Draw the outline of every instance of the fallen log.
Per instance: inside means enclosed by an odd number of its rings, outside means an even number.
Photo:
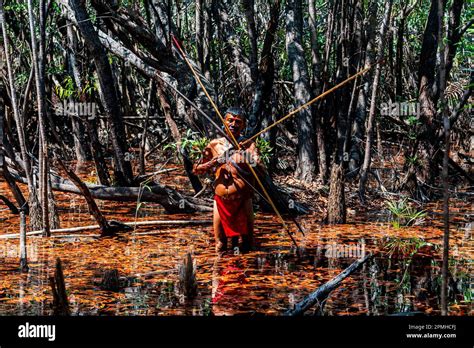
[[[148,221],[126,222],[120,223],[129,227],[144,226],[167,226],[198,225],[205,225],[212,224],[212,220],[152,220]],[[89,225],[87,226],[82,226],[66,228],[56,229],[52,229],[51,234],[76,232],[101,229],[99,225]],[[5,235],[0,235],[0,239],[7,239],[18,238],[20,234],[3,234]],[[40,235],[44,232],[41,230],[28,232],[27,231],[26,235],[31,236]]]
[[[321,286],[315,291],[310,294],[297,304],[296,304],[294,308],[285,312],[284,315],[289,316],[296,316],[301,315],[311,307],[317,303],[322,301],[335,289],[342,283],[342,281],[350,275],[362,265],[372,257],[372,254],[367,254],[367,255],[357,260],[335,277]]]
[[[19,211],[15,205],[6,197],[2,195],[0,195],[0,200],[4,202],[4,204],[8,207],[12,214],[19,214]]]
[[[74,238],[88,238],[97,239],[101,237],[101,235],[99,234],[88,234],[84,235],[76,234],[70,234],[66,235],[52,235],[47,238],[59,238],[67,240],[67,239]],[[40,238],[38,237],[32,236],[34,237],[32,238]]]
[[[184,195],[170,187],[156,183],[154,183],[145,189],[138,187],[110,187],[98,185],[86,185],[94,199],[117,201],[122,202],[152,202],[161,204],[167,213],[190,213],[208,211],[212,211],[211,202],[207,200]],[[81,190],[75,186],[71,181],[55,178],[51,181],[52,189],[56,191],[78,194],[82,195]],[[20,176],[18,172],[11,170],[12,178],[19,182],[26,183],[26,178]]]

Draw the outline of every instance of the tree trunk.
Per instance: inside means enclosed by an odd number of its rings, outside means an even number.
[[[359,192],[359,196],[363,202],[365,199],[365,191],[371,159],[371,151],[373,139],[373,130],[375,118],[377,94],[382,67],[380,60],[383,58],[385,36],[390,18],[392,4],[392,0],[386,1],[384,17],[380,29],[379,42],[374,80],[372,86],[372,92],[368,123],[367,122],[366,137],[366,142],[363,165],[362,166],[360,175]]]
[[[423,37],[423,41],[420,56],[420,64],[418,73],[419,81],[419,100],[421,112],[420,119],[422,123],[418,138],[420,143],[421,151],[420,159],[422,168],[420,174],[421,180],[428,184],[432,184],[434,179],[439,172],[438,165],[434,160],[435,148],[429,139],[435,136],[435,127],[433,123],[436,117],[436,105],[434,99],[433,87],[435,83],[435,72],[437,56],[438,42],[438,0],[432,1],[426,26]]]
[[[318,95],[322,92],[321,69],[321,58],[317,38],[316,19],[315,0],[309,0],[309,24],[311,43],[311,53],[312,71],[311,86],[314,95]],[[312,111],[315,116],[316,120],[314,121],[316,134],[316,141],[318,152],[318,162],[320,179],[325,183],[327,170],[327,163],[326,146],[324,137],[324,133],[322,128],[323,120],[321,116],[316,117],[317,108],[313,106]]]
[[[139,156],[139,175],[145,175],[146,166],[145,151],[146,146],[147,142],[147,132],[152,103],[153,96],[156,90],[155,82],[152,78],[149,83],[149,90],[147,98],[145,119],[143,123],[143,131],[140,143]]]
[[[86,143],[85,138],[85,127],[76,117],[72,117],[71,120],[75,153],[77,158],[76,169],[79,173],[85,169],[85,162],[87,159],[87,154],[85,146]],[[83,88],[79,69],[75,53],[78,49],[77,42],[73,27],[69,21],[66,30],[67,30],[67,52],[70,72],[74,79],[77,89],[82,91]]]
[[[204,4],[205,6],[203,13],[204,30],[203,34],[204,39],[203,46],[203,72],[206,79],[210,81],[211,77],[211,47],[213,32],[213,28],[211,18],[211,9],[212,3],[211,5],[212,0],[205,0]]]
[[[255,20],[255,14],[254,7],[255,5],[254,0],[241,0],[241,5],[243,9],[247,24],[247,30],[250,43],[250,48],[249,63],[251,74],[252,81],[255,83],[258,77],[258,63],[257,59],[258,55],[257,38],[257,32]]]
[[[46,10],[44,0],[40,0],[39,5],[39,30],[40,34],[39,43],[39,51],[37,47],[35,29],[35,20],[33,14],[33,5],[31,0],[28,0],[28,15],[30,24],[31,46],[33,65],[35,72],[36,99],[38,112],[38,125],[39,131],[38,148],[39,170],[39,182],[40,200],[42,211],[42,220],[44,236],[50,236],[50,229],[58,227],[59,223],[59,219],[57,213],[53,194],[49,185],[49,169],[48,146],[48,140],[46,130],[46,119],[48,116],[47,112],[45,82],[46,54],[45,47],[46,25]],[[54,125],[51,123],[51,130],[55,135]],[[57,134],[55,138],[59,141]]]
[[[69,303],[66,290],[61,260],[57,257],[54,276],[49,278],[53,296],[53,307],[54,315],[68,316],[72,313],[70,313]]]
[[[396,58],[395,75],[396,95],[399,99],[403,100],[403,74],[402,76],[403,68],[403,58],[404,60],[403,52],[404,40],[405,34],[406,20],[417,4],[415,3],[408,9],[408,1],[402,8],[400,12],[400,19],[397,30]]]
[[[38,229],[42,227],[41,216],[41,207],[38,200],[37,191],[33,179],[33,173],[31,169],[31,163],[28,154],[24,127],[24,123],[20,115],[17,103],[13,72],[11,65],[9,50],[9,45],[6,25],[6,21],[4,19],[3,0],[0,0],[0,24],[2,27],[3,39],[4,37],[3,43],[7,68],[11,102],[19,141],[24,171],[29,192],[28,202],[30,221],[30,228],[34,229]]]
[[[354,120],[351,132],[351,145],[349,153],[349,160],[348,167],[350,176],[355,176],[359,171],[362,160],[361,155],[362,140],[364,135],[367,109],[367,96],[369,92],[370,84],[370,74],[367,74],[361,78],[362,82],[362,88],[359,89],[354,115]],[[369,12],[374,14],[370,19],[366,30],[366,34],[361,33],[362,38],[361,39],[360,50],[365,52],[364,64],[364,68],[366,68],[373,64],[373,49],[375,38],[375,29],[377,24],[378,2],[372,2],[368,10]]]
[[[274,58],[272,50],[272,46],[275,40],[275,35],[278,27],[280,4],[280,0],[273,1],[270,11],[270,19],[267,25],[267,29],[265,33],[264,41],[257,76],[258,76],[255,88],[255,92],[253,98],[252,106],[249,118],[248,127],[249,127],[248,134],[252,135],[259,131],[262,126],[263,118],[263,113],[270,115],[271,113],[271,96],[275,71],[274,62]]]
[[[4,158],[4,141],[6,137],[3,132],[4,124],[4,105],[0,105],[0,175],[4,175],[3,176],[13,195],[19,207],[24,209],[24,213],[28,213],[28,207],[25,199],[21,191],[14,180],[9,173],[8,168],[6,162]],[[18,209],[10,202],[4,196],[0,195],[0,197],[14,214],[18,214]]]
[[[304,54],[302,38],[303,23],[302,6],[302,0],[288,0],[286,7],[286,48],[291,69],[294,85],[294,97],[296,106],[300,106],[310,100],[310,93],[309,78]],[[314,129],[313,118],[310,110],[306,109],[299,112],[297,117],[298,137],[298,156],[295,177],[306,182],[310,182],[314,179],[315,173],[315,158]]]
[[[228,4],[223,2],[218,2],[218,10],[220,24],[222,27],[221,33],[223,36],[221,40],[227,43],[224,47],[224,51],[227,55],[232,66],[235,77],[235,82],[229,92],[233,93],[233,97],[229,96],[231,98],[235,98],[233,102],[235,104],[241,104],[244,94],[248,94],[252,89],[253,84],[251,74],[248,57],[243,52],[240,41],[240,37],[236,32],[234,24],[231,21],[228,11]]]
[[[73,11],[76,19],[78,27],[84,39],[86,45],[93,59],[98,75],[102,100],[104,107],[110,126],[110,137],[114,153],[114,170],[117,182],[121,185],[128,186],[132,183],[133,174],[130,162],[125,160],[125,152],[127,151],[125,131],[120,111],[116,88],[110,64],[108,58],[104,49],[85,9],[79,0],[69,0],[69,4]]]
[[[20,257],[20,270],[23,272],[27,272],[29,268],[28,266],[27,255],[27,248],[26,227],[26,217],[25,210],[22,206],[22,208],[20,208],[20,241],[19,245]]]
[[[203,17],[203,0],[195,0],[195,37],[197,56],[197,62],[199,63],[199,67],[202,72],[204,67],[203,50],[203,40],[204,36]]]
[[[456,54],[457,48],[462,35],[460,26],[462,9],[465,1],[463,0],[454,0],[451,7],[448,18],[449,18],[449,23],[447,35],[447,43],[444,48],[442,54],[444,54],[445,66],[446,73],[444,78],[448,79],[454,62],[454,58]],[[441,80],[440,82],[441,77],[438,75],[437,85],[435,97],[435,100],[437,100],[440,94],[444,92],[440,86]]]
[[[342,224],[346,222],[346,207],[345,203],[344,182],[344,176],[342,168],[342,164],[334,162],[332,166],[330,180],[330,190],[328,200],[328,213],[327,220],[328,224]]]
[[[445,100],[445,96],[447,69],[444,45],[443,39],[444,35],[443,18],[444,14],[442,0],[438,0],[438,31],[439,53],[439,70],[438,74],[439,78],[438,83],[439,92],[440,111],[443,120],[445,149],[443,157],[443,168],[442,172],[443,190],[443,216],[444,224],[443,247],[442,277],[441,296],[441,315],[448,316],[448,298],[449,264],[449,180],[448,163],[449,159],[450,141],[450,129],[448,113],[446,109]],[[457,5],[454,2],[453,6]]]
[[[145,190],[138,187],[107,187],[96,185],[88,185],[88,188],[93,198],[98,199],[125,202],[136,202],[138,198],[143,202],[155,202],[161,204],[168,213],[189,213],[199,211],[212,211],[208,201],[183,195],[177,191],[167,186],[158,184],[154,184]],[[63,192],[82,194],[80,190],[71,182],[61,178],[52,182],[52,189]],[[12,171],[12,175],[17,181],[25,183],[26,179],[20,176],[19,174]]]

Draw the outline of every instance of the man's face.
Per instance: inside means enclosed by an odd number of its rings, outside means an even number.
[[[245,122],[244,121],[241,117],[237,115],[233,115],[229,113],[225,115],[225,121],[230,131],[235,138],[239,137],[245,126]]]

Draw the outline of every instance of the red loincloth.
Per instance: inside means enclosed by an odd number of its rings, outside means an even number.
[[[226,237],[236,237],[249,234],[249,218],[245,211],[244,207],[245,203],[245,199],[226,200],[219,196],[215,195],[214,197],[220,217],[221,221]]]

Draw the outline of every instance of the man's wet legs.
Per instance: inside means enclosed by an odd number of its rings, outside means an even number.
[[[223,252],[227,250],[227,238],[225,235],[221,222],[220,216],[218,211],[216,202],[214,200],[213,211],[213,224],[214,234],[216,245],[216,252],[218,253]]]
[[[242,238],[242,252],[247,252],[254,249],[255,245],[254,236],[253,237],[254,221],[254,216],[252,199],[248,199],[245,203],[244,205],[245,213],[248,217],[248,235],[243,235]]]

